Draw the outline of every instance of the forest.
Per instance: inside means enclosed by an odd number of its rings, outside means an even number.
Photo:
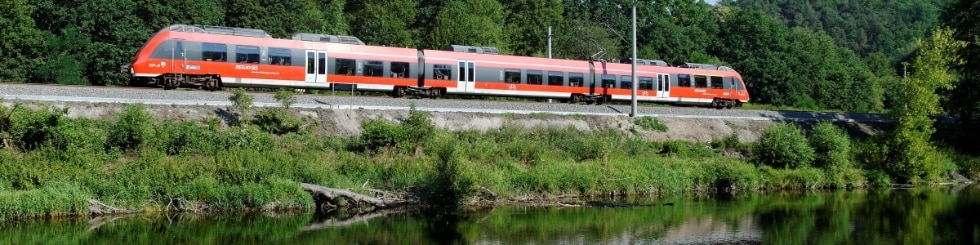
[[[336,0],[93,0],[10,0],[0,3],[0,57],[0,81],[124,86],[128,83],[126,76],[117,72],[119,66],[127,64],[146,40],[161,28],[177,23],[254,28],[262,29],[279,38],[290,38],[294,32],[307,32],[356,36],[371,45],[440,49],[450,44],[496,46],[506,55],[547,56],[547,28],[553,28],[553,57],[564,59],[576,59],[605,50],[604,59],[614,63],[630,55],[631,14],[632,0],[471,0],[368,0],[358,1]],[[755,103],[800,109],[860,112],[886,112],[897,103],[905,72],[915,52],[914,40],[923,38],[940,26],[956,27],[956,39],[971,42],[963,52],[965,61],[977,60],[976,32],[970,12],[979,5],[972,1],[954,0],[791,1],[785,0],[724,0],[714,5],[698,0],[637,1],[638,58],[661,59],[674,64],[684,62],[711,63],[731,66],[743,75]],[[962,85],[943,93],[947,111],[968,118],[980,118],[972,114],[980,98],[970,79],[978,80],[969,62],[961,66]]]

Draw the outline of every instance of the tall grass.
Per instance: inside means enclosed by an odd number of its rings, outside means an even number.
[[[270,132],[258,125],[248,124],[224,128],[209,120],[202,122],[148,120],[149,115],[142,106],[131,106],[111,120],[75,119],[64,117],[64,111],[53,109],[36,110],[3,108],[11,117],[0,135],[9,144],[0,150],[0,219],[78,214],[87,212],[85,199],[92,198],[116,207],[133,211],[176,210],[235,210],[308,209],[314,205],[312,198],[298,186],[301,182],[366,192],[366,188],[419,191],[431,205],[455,205],[476,194],[479,189],[491,190],[501,198],[543,197],[567,194],[586,196],[657,195],[666,193],[863,186],[866,181],[861,171],[831,171],[813,168],[777,169],[756,166],[736,157],[726,157],[726,150],[748,151],[751,145],[738,143],[737,136],[723,144],[694,143],[677,141],[652,142],[615,130],[580,131],[574,128],[547,127],[527,128],[510,124],[488,132],[436,130],[424,113],[411,110],[407,118],[399,122],[377,119],[364,122],[365,134],[353,137],[318,135],[312,131]]]

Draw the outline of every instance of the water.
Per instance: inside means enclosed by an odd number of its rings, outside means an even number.
[[[13,244],[395,244],[732,244],[980,244],[980,186],[957,187],[946,186],[916,189],[762,194],[706,197],[676,197],[656,199],[616,200],[606,207],[499,207],[491,209],[441,214],[416,211],[397,211],[359,215],[341,212],[328,215],[306,213],[193,215],[136,215],[111,217],[21,221],[0,224],[0,243]]]

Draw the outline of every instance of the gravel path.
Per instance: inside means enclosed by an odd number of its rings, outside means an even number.
[[[304,94],[296,96],[298,108],[328,108],[343,109],[352,108],[405,110],[412,102],[421,110],[450,112],[454,111],[469,112],[504,113],[539,113],[601,115],[627,115],[630,110],[630,105],[591,105],[558,103],[447,99],[419,99],[370,96],[341,96]],[[108,102],[159,104],[231,105],[228,99],[232,92],[226,91],[211,92],[196,90],[182,89],[166,91],[160,88],[109,87],[56,85],[44,84],[22,84],[0,83],[0,98],[49,101]],[[707,108],[676,106],[640,106],[637,113],[642,116],[689,118],[768,120],[790,120],[805,121],[812,120],[871,121],[883,121],[884,116],[876,114],[827,113],[777,111],[713,109]],[[249,93],[253,96],[256,106],[278,106],[271,93]]]

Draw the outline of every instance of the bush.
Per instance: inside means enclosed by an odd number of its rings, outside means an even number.
[[[427,188],[423,194],[423,199],[428,205],[453,208],[459,205],[461,201],[475,190],[475,182],[476,178],[467,164],[461,158],[458,154],[457,146],[451,142],[449,142],[438,147],[437,152],[438,158],[435,163],[435,170],[429,178],[429,182]]]
[[[642,116],[644,117],[634,119],[634,124],[644,129],[649,131],[653,131],[666,132],[668,129],[668,127],[657,119],[649,116]]]
[[[850,166],[851,143],[846,133],[841,129],[828,122],[820,122],[812,130],[810,136],[809,141],[815,152],[818,157],[813,162],[815,167],[830,169],[842,169]]]
[[[362,122],[362,127],[363,131],[360,138],[360,143],[357,147],[361,150],[367,150],[374,151],[381,148],[394,148],[399,142],[403,142],[405,138],[405,134],[403,128],[385,119],[378,117],[378,118],[366,120]]]
[[[241,88],[237,88],[233,90],[233,95],[228,98],[232,102],[233,106],[239,115],[235,118],[234,125],[240,125],[248,122],[248,111],[251,107],[253,103],[253,98],[245,93],[245,90]]]
[[[428,113],[417,110],[414,103],[410,103],[410,109],[409,116],[402,124],[402,130],[406,139],[410,140],[414,148],[413,150],[416,155],[420,153],[421,147],[423,143],[431,139],[435,132],[435,127],[431,122]]]
[[[296,103],[296,99],[294,94],[291,90],[283,88],[283,89],[278,90],[274,96],[274,99],[280,102],[284,108],[290,108],[290,106]]]
[[[288,111],[281,108],[270,108],[260,111],[253,120],[253,123],[264,131],[270,133],[280,135],[291,133],[297,133],[301,131],[303,127],[303,121],[293,116],[289,115]]]
[[[809,166],[815,157],[814,149],[810,147],[802,131],[794,125],[786,123],[779,123],[763,131],[760,138],[753,148],[753,154],[752,161],[758,165],[770,166],[776,168],[797,168]]]
[[[117,115],[117,119],[110,131],[106,144],[106,149],[118,149],[123,151],[136,150],[154,137],[154,119],[145,108],[142,104],[130,104],[121,113]]]

